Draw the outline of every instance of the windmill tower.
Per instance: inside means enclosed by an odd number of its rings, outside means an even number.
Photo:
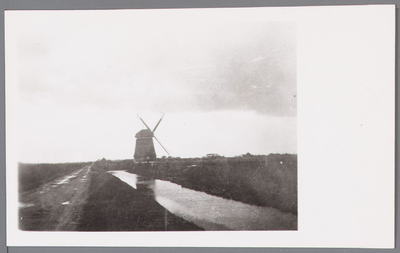
[[[164,115],[165,114],[163,114],[157,124],[152,131],[140,116],[138,115],[137,115],[144,125],[145,125],[147,129],[143,129],[138,132],[135,136],[137,138],[136,141],[136,145],[135,149],[134,158],[135,162],[144,162],[155,161],[156,159],[156,154],[155,152],[153,138],[155,139],[166,152],[169,156],[169,153],[155,136],[154,133],[157,128],[159,125]]]

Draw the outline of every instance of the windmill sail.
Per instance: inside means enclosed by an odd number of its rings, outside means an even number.
[[[143,119],[138,115],[137,115],[142,122],[146,127],[147,129],[151,131],[150,129]],[[154,132],[154,131],[153,130],[153,132]]]
[[[164,114],[163,114],[157,124],[153,130],[153,134],[154,133],[160,123],[164,116]],[[160,143],[160,145],[161,145],[161,144]]]
[[[156,140],[165,151],[169,156],[169,153],[161,143],[156,137],[156,136],[153,135]]]

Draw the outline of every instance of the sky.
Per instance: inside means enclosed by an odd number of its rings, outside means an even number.
[[[14,72],[16,77],[6,84],[15,86],[17,93],[19,136],[19,161],[24,162],[60,162],[91,161],[103,158],[110,159],[132,159],[135,146],[135,134],[145,126],[137,118],[138,113],[152,129],[164,112],[164,117],[155,134],[171,155],[175,157],[202,157],[209,153],[231,156],[244,154],[297,153],[296,42],[296,27],[293,23],[276,21],[260,22],[248,16],[241,18],[232,14],[203,10],[155,10],[115,11],[16,11],[6,13],[6,70]],[[157,157],[168,154],[155,142]]]

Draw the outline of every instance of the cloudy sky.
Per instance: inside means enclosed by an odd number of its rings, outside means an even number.
[[[217,153],[228,156],[243,154],[297,153],[296,116],[296,25],[289,22],[260,22],[235,15],[204,10],[140,10],[136,11],[15,11],[6,13],[6,71],[16,74],[7,84],[17,88],[20,162],[55,162],[96,160],[101,158],[112,159],[132,159],[135,145],[135,134],[144,127],[135,114],[140,115],[150,127],[154,126],[164,111],[165,116],[155,134],[172,156],[189,157],[201,157],[208,153]],[[158,157],[167,154],[155,143]]]

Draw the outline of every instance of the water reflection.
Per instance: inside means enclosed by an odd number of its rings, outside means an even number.
[[[185,188],[177,184],[166,181],[150,179],[123,171],[111,171],[109,172],[134,188],[139,192],[153,198],[161,205],[170,212],[207,230],[295,230],[297,227],[297,218],[294,214],[283,213],[276,209],[267,207],[260,207],[242,203],[237,201],[229,200]]]

